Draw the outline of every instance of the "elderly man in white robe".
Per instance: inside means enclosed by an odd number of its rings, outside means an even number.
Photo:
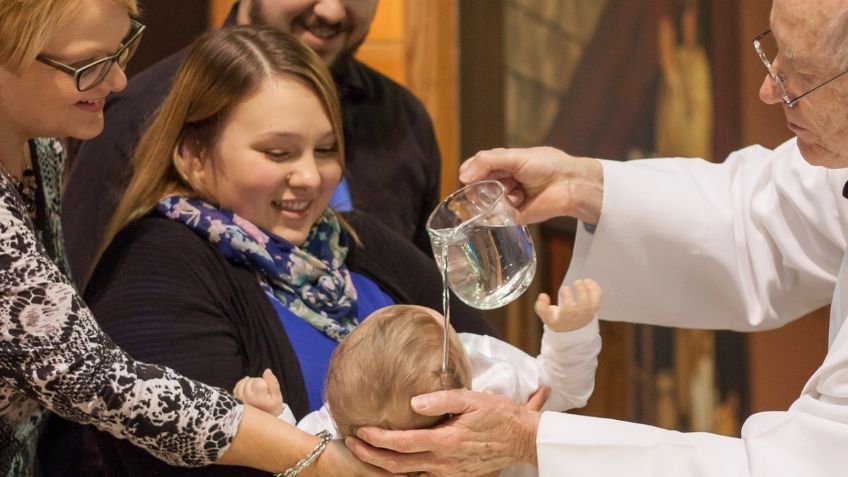
[[[763,102],[783,106],[789,129],[797,136],[772,151],[755,145],[731,154],[722,165],[674,158],[623,163],[574,157],[550,148],[483,151],[465,163],[459,174],[464,183],[497,177],[507,185],[519,219],[529,223],[560,215],[574,216],[590,226],[579,228],[575,255],[566,280],[576,276],[596,279],[608,293],[598,315],[603,319],[695,328],[721,328],[749,331],[776,328],[830,302],[831,308],[828,355],[787,411],[758,413],[746,420],[740,439],[704,433],[682,433],[629,422],[556,413],[540,413],[493,396],[461,391],[445,391],[413,398],[413,408],[426,415],[455,414],[451,421],[435,429],[403,432],[364,428],[348,444],[360,458],[398,473],[425,471],[430,475],[477,475],[515,462],[537,463],[541,476],[831,476],[848,474],[845,455],[848,445],[848,259],[848,87],[848,3],[844,0],[773,0],[769,31],[758,37],[754,48],[768,70],[759,93]],[[780,49],[772,56],[761,47],[770,34]]]

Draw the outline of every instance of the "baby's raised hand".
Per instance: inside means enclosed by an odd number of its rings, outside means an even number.
[[[558,297],[558,305],[552,305],[549,296],[544,293],[540,294],[535,303],[535,311],[544,323],[553,330],[559,332],[572,331],[580,328],[591,322],[600,305],[601,295],[601,290],[598,284],[590,279],[582,279],[574,282],[571,287],[564,285],[560,287]]]
[[[255,407],[273,415],[278,416],[283,412],[284,406],[280,385],[276,377],[270,369],[266,369],[261,378],[245,377],[238,381],[235,386],[233,392],[234,396],[249,405]]]

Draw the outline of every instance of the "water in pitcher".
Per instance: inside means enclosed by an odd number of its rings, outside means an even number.
[[[532,240],[526,228],[518,225],[476,225],[461,229],[448,229],[431,231],[431,240],[439,268],[443,271],[451,290],[466,304],[479,309],[494,309],[509,303],[526,290],[534,276],[536,263]]]

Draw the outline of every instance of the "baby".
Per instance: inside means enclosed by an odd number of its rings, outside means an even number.
[[[540,294],[535,304],[535,310],[545,325],[540,355],[535,358],[504,342],[491,337],[466,333],[458,334],[450,327],[447,373],[441,371],[444,334],[444,317],[433,309],[409,305],[388,306],[372,313],[337,347],[330,360],[325,391],[327,402],[320,410],[310,413],[296,425],[311,433],[326,429],[339,438],[354,434],[357,428],[366,425],[401,430],[434,426],[448,417],[431,417],[418,415],[409,407],[412,396],[443,389],[464,388],[506,395],[523,404],[541,386],[548,386],[552,391],[543,409],[558,411],[584,406],[593,389],[597,357],[601,346],[596,313],[601,295],[599,287],[593,280],[577,280],[571,288],[564,285],[560,288],[557,307],[546,294]],[[283,402],[279,385],[271,370],[266,370],[262,378],[243,378],[234,389],[235,396],[252,405],[294,423],[295,419]]]

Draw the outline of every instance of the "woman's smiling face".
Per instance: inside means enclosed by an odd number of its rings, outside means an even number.
[[[9,132],[25,138],[40,136],[70,137],[89,139],[100,133],[103,127],[103,110],[106,96],[110,93],[122,90],[126,85],[126,78],[122,70],[114,64],[102,83],[85,92],[78,91],[73,76],[38,61],[33,61],[18,75],[0,67],[0,123]],[[129,13],[126,7],[112,0],[82,0],[78,9],[73,12],[65,25],[54,32],[41,54],[68,65],[82,65],[112,54],[120,47],[131,27]]]
[[[201,190],[222,208],[230,210],[256,225],[281,237],[295,245],[303,244],[311,228],[327,207],[332,194],[341,179],[342,170],[337,138],[331,123],[319,98],[304,82],[291,76],[279,75],[263,81],[259,89],[233,110],[225,121],[214,146],[209,150],[202,151],[192,164],[192,173],[201,185]]]

